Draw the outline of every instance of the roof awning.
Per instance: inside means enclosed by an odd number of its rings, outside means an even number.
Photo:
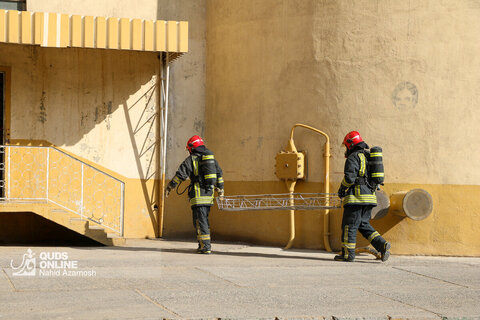
[[[172,59],[188,51],[188,21],[175,21],[151,20],[105,17],[86,16],[52,13],[34,12],[10,10],[0,10],[0,42],[19,44],[39,45],[43,47],[52,47],[61,48],[70,47],[108,49],[162,52],[172,53]]]

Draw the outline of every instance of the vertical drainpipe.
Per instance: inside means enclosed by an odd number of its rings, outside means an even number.
[[[158,236],[160,239],[163,235],[164,209],[165,207],[165,190],[166,158],[166,152],[168,120],[169,80],[169,55],[166,51],[162,67],[162,85],[165,80],[164,92],[163,90],[164,97],[163,108],[163,122],[162,145],[161,156],[162,154],[161,165],[161,171],[160,194],[161,200],[158,215]],[[164,81],[163,76],[166,76]]]
[[[295,210],[291,209],[289,214],[290,218],[290,235],[289,240],[286,246],[285,245],[285,249],[290,249],[293,244],[293,242],[295,238]],[[287,180],[286,183],[287,188],[290,194],[290,199],[289,204],[292,205],[294,204],[293,197],[294,189],[296,184],[295,180],[291,181]]]
[[[295,238],[295,210],[291,209],[293,210],[289,210],[290,224],[290,235],[289,240],[287,244],[284,249],[290,249],[293,244],[293,242]],[[296,183],[296,180],[286,180],[285,182],[288,190],[290,199],[289,203],[292,207],[294,205],[293,196],[294,191]],[[288,143],[286,150],[288,152],[293,152],[297,153],[297,150],[294,144],[293,137],[291,137]]]
[[[330,146],[329,137],[325,134],[326,139],[325,148],[325,152],[324,156],[325,160],[325,184],[324,191],[326,194],[330,194],[329,183],[330,185],[329,179],[330,163],[329,158],[330,160]],[[329,215],[329,209],[326,209],[324,215],[324,242],[325,248],[327,252],[332,252],[329,239],[330,234],[329,227],[329,220],[330,222]],[[326,206],[329,206],[329,198],[327,195],[327,200]]]

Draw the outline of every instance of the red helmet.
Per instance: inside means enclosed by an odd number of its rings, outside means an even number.
[[[191,150],[198,147],[204,145],[204,143],[201,137],[197,135],[194,135],[188,140],[186,148],[187,148],[189,152],[193,151]]]
[[[355,131],[350,131],[345,137],[343,141],[343,144],[348,148],[346,149],[350,149],[354,146],[361,142],[363,142],[363,140],[360,135],[359,132]]]

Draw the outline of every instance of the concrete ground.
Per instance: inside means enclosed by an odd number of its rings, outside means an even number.
[[[30,247],[36,268],[34,276],[18,276],[14,275],[29,247],[7,246],[0,248],[0,319],[134,319],[191,318],[255,318],[282,319],[317,318],[382,319],[401,318],[420,319],[467,318],[480,319],[480,258],[392,256],[386,263],[376,261],[372,255],[360,255],[355,263],[335,262],[332,253],[307,250],[283,250],[279,248],[253,246],[241,244],[214,244],[212,256],[195,254],[196,244],[187,241],[129,240],[125,247]],[[77,272],[63,275],[63,270],[72,270]],[[78,271],[91,271],[80,275]]]

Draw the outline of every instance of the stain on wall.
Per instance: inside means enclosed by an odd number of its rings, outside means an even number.
[[[81,112],[81,124],[80,122],[81,127],[85,128],[89,120],[89,114],[84,112]]]
[[[42,123],[43,124],[47,121],[46,104],[46,93],[47,92],[43,91],[40,100],[39,110],[38,121]]]
[[[113,109],[112,101],[107,101],[109,102],[103,102],[102,105],[96,107],[95,110],[94,119],[95,123],[97,123],[101,121],[105,121],[106,129],[110,131],[111,125],[110,121],[111,121]]]
[[[194,123],[194,132],[198,133],[199,135],[203,137],[204,135],[205,126],[205,122],[202,120],[196,120]]]

